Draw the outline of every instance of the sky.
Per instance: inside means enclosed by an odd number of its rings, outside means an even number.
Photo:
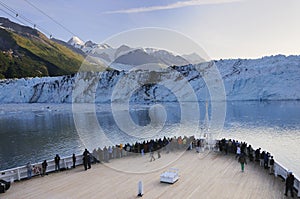
[[[140,32],[134,30],[146,29],[150,27],[158,29],[165,30],[166,35],[162,36],[144,37],[148,42],[152,40],[164,42],[168,39],[169,45],[177,45],[177,49],[182,48],[182,54],[185,49],[182,44],[184,39],[180,42],[174,37],[168,35],[174,33],[186,38],[192,42],[188,43],[196,44],[212,59],[249,58],[259,58],[265,56],[281,54],[288,55],[300,55],[300,0],[294,0],[112,0],[91,0],[87,1],[77,0],[70,0],[66,1],[60,0],[0,0],[0,16],[7,17],[13,21],[29,26],[36,24],[37,28],[47,35],[51,35],[56,38],[67,41],[74,35],[85,41],[92,40],[93,42],[100,43],[106,42],[125,32]],[[131,35],[131,39],[135,41],[135,36]],[[19,17],[14,17],[17,12]]]

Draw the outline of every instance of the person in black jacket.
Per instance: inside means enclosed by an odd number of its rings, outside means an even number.
[[[55,171],[60,171],[60,157],[57,153],[54,159],[55,163]]]
[[[269,172],[270,175],[274,174],[274,160],[272,155],[271,158],[269,162],[270,165]]]
[[[73,168],[77,167],[76,166],[76,157],[74,153],[72,156]]]
[[[83,160],[84,168],[86,171],[89,167],[90,170],[91,166],[90,157],[90,153],[86,148],[83,154]]]
[[[88,169],[91,169],[91,155],[89,152],[87,155],[86,161],[87,159],[87,163]]]
[[[46,173],[47,167],[48,165],[46,160],[44,160],[42,164],[42,175],[43,177]]]
[[[291,194],[291,197],[294,197],[293,189],[294,181],[294,174],[293,176],[292,172],[288,172],[288,175],[286,179],[286,186],[285,195],[287,196],[288,191],[290,190]]]

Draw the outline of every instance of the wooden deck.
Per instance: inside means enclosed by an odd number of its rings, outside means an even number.
[[[140,180],[143,182],[144,192],[143,198],[231,198],[284,198],[284,183],[280,178],[276,178],[257,164],[251,162],[245,165],[245,172],[241,172],[239,164],[232,155],[222,155],[215,152],[204,152],[199,154],[194,151],[188,151],[179,156],[179,152],[166,154],[162,152],[162,157],[151,162],[149,156],[128,157],[120,159],[113,160],[109,163],[103,164],[94,164],[91,169],[84,171],[83,166],[73,169],[56,173],[52,173],[44,177],[37,176],[31,179],[13,183],[11,188],[4,194],[0,194],[0,198],[8,199],[31,198],[53,198],[57,199],[76,198],[137,198],[138,184]],[[159,175],[170,167],[179,169],[180,180],[172,185],[159,182]]]

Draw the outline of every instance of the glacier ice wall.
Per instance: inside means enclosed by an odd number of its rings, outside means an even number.
[[[209,97],[203,77],[206,70],[202,64],[177,67],[171,67],[167,69],[156,71],[151,71],[137,70],[133,72],[112,70],[100,73],[79,73],[75,75],[55,77],[11,79],[0,80],[0,103],[71,103],[72,101],[81,102],[90,102],[105,103],[114,100],[125,100],[129,98],[131,102],[139,102],[143,103],[153,101],[177,101],[177,95],[184,96],[187,101],[192,90],[186,89],[185,84],[189,84],[199,100],[205,100]],[[222,77],[225,88],[227,100],[300,100],[300,56],[288,56],[278,55],[276,56],[266,57],[259,59],[240,59],[222,60],[214,61]]]

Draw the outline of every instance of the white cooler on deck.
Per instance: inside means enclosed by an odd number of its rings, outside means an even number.
[[[160,182],[173,184],[174,183],[179,179],[178,169],[172,168],[170,168],[169,171],[167,171],[161,174],[160,177]]]

